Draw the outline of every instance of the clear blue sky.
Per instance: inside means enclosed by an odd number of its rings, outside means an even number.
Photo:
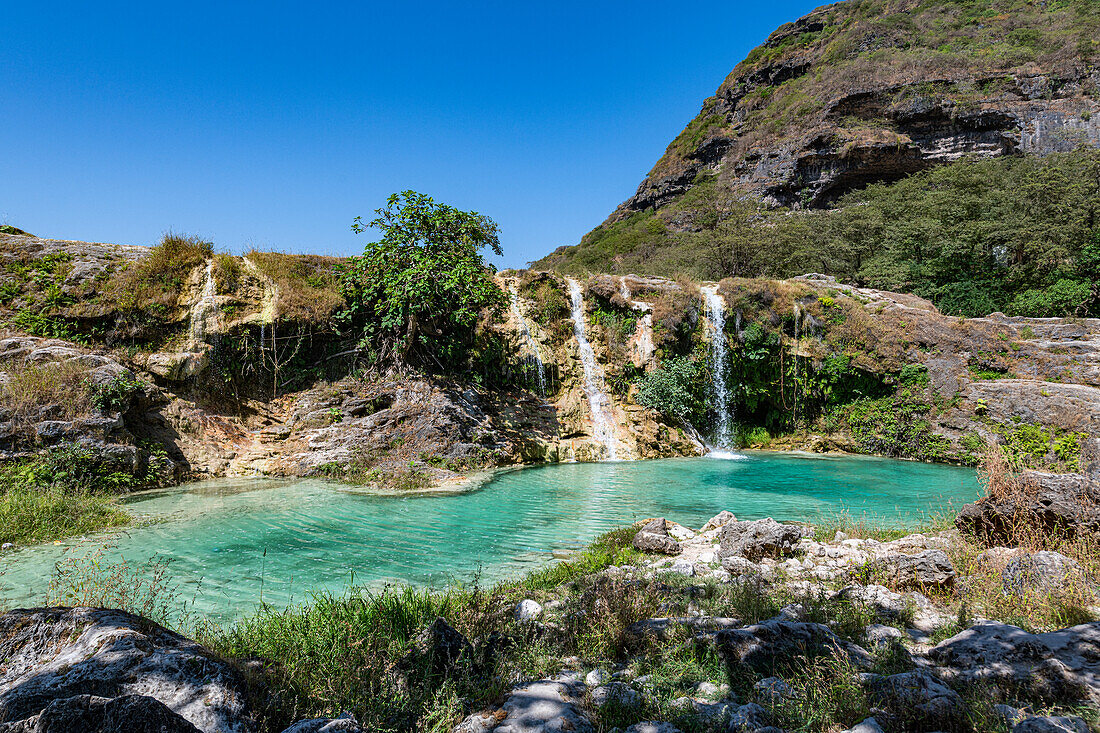
[[[348,229],[355,215],[369,215],[392,192],[410,188],[493,217],[501,226],[505,256],[497,266],[521,266],[563,244],[573,244],[631,193],[657,158],[737,62],[779,25],[813,9],[813,2],[573,2],[404,2],[134,3],[13,0],[5,4],[0,45],[0,219],[42,236],[137,244],[153,243],[167,230],[203,235],[232,253],[255,248],[351,255],[365,243]]]

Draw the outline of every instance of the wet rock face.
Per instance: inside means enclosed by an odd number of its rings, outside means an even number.
[[[122,611],[83,608],[10,611],[0,616],[0,709],[0,723],[13,723],[38,717],[39,722],[83,720],[98,721],[103,731],[120,729],[105,726],[123,712],[163,721],[168,730],[190,733],[196,729],[205,733],[250,733],[252,729],[244,682],[230,666],[215,658],[197,644],[144,619]]]

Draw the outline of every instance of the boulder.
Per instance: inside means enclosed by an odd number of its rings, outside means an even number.
[[[884,573],[895,586],[902,588],[931,588],[949,586],[953,584],[956,578],[956,573],[946,553],[941,550],[927,550],[915,555],[889,555],[876,562],[876,567]]]
[[[1053,474],[1029,471],[1026,475],[1027,488],[1016,495],[998,499],[986,497],[964,507],[956,518],[955,523],[959,530],[975,535],[989,544],[1013,543],[1016,528],[1022,524],[1039,531],[1050,533],[1059,532],[1072,535],[1079,531],[1094,532],[1100,530],[1100,482],[1083,474]]]
[[[874,717],[870,717],[850,728],[841,733],[885,733],[885,731]]]
[[[727,730],[731,733],[783,733],[779,729],[770,725],[768,712],[760,705],[753,703],[740,706],[731,712]]]
[[[565,679],[535,681],[519,687],[508,694],[501,708],[502,716],[498,725],[491,729],[494,733],[549,733],[553,731],[571,731],[575,733],[594,733],[594,727],[576,703],[583,689]]]
[[[1022,719],[1012,727],[1012,733],[1089,733],[1089,725],[1082,719],[1075,716],[1033,716]]]
[[[413,656],[425,660],[433,675],[439,677],[451,674],[461,660],[469,660],[472,653],[472,647],[465,637],[439,616],[431,625],[421,631],[416,640]]]
[[[813,657],[841,654],[846,656],[857,667],[868,668],[872,666],[871,655],[864,649],[840,638],[824,624],[787,620],[783,615],[741,629],[723,629],[714,634],[716,648],[729,668],[743,664],[768,675],[777,663],[789,663],[797,657]]]
[[[525,599],[516,604],[514,611],[514,618],[520,622],[527,622],[535,620],[542,614],[543,610],[542,605],[535,601],[530,599]]]
[[[986,620],[942,642],[928,652],[928,658],[954,679],[970,684],[995,684],[1018,687],[1027,691],[1033,696],[1048,701],[1079,701],[1100,702],[1100,622],[1092,622],[1053,632],[1031,634],[1018,627]]]
[[[723,525],[720,532],[720,544],[719,557],[723,559],[732,556],[739,556],[755,562],[767,557],[779,559],[789,554],[802,537],[802,530],[798,526],[781,524],[770,518],[753,521],[732,521]]]
[[[645,553],[657,553],[673,555],[679,554],[683,551],[681,545],[669,535],[668,528],[669,523],[663,518],[651,520],[644,525],[635,536],[632,543],[635,548]]]
[[[78,731],[82,733],[199,733],[199,729],[154,698],[141,695],[126,695],[114,698],[106,698],[86,694],[54,700],[38,715],[21,723],[26,733],[70,733]]]
[[[723,510],[709,520],[703,526],[699,532],[705,532],[719,528],[732,521],[736,521],[736,518],[733,513],[725,510]]]
[[[637,708],[641,706],[642,702],[641,696],[627,684],[620,682],[612,682],[597,687],[590,692],[593,705],[600,710],[609,707],[617,709],[630,708]]]
[[[1038,551],[1016,557],[1008,562],[1001,574],[1004,589],[1007,594],[1022,595],[1030,591],[1049,592],[1064,587],[1067,581],[1074,577],[1080,577],[1081,569],[1077,562],[1061,553],[1050,551]]]
[[[55,716],[83,715],[103,718],[128,709],[161,721],[171,732],[197,729],[206,733],[249,733],[253,730],[245,682],[232,666],[214,657],[196,643],[136,615],[116,610],[84,608],[48,608],[10,611],[0,617],[0,723],[24,721],[45,714],[47,722]],[[190,729],[164,712],[160,707],[186,722]]]
[[[950,727],[964,718],[966,708],[961,696],[928,671],[921,669],[885,677],[876,685],[875,693],[888,712],[889,717],[902,723],[919,721],[922,725]]]

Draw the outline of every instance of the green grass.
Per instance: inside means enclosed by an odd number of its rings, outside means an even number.
[[[125,526],[131,522],[131,516],[117,507],[111,497],[97,494],[74,494],[53,488],[42,490],[23,488],[9,488],[0,493],[0,542],[27,544],[45,542],[69,536],[84,534],[108,528]]]

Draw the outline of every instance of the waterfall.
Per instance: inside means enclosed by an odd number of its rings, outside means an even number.
[[[520,309],[518,296],[515,283],[511,282],[508,287],[511,301],[511,308],[525,342],[532,355],[533,361],[535,366],[537,379],[541,395],[545,397],[547,392],[544,366],[537,343],[533,337],[526,321]]]
[[[631,339],[630,345],[634,355],[633,362],[640,369],[651,362],[655,349],[653,342],[653,329],[652,304],[645,302],[633,300],[631,292],[624,276],[620,280],[620,295],[630,306],[634,310],[642,313],[634,334]]]
[[[191,349],[200,348],[205,342],[206,336],[216,329],[218,317],[218,309],[216,301],[216,284],[214,276],[214,259],[207,261],[203,285],[200,296],[192,306],[190,314],[189,345]]]
[[[718,292],[718,286],[714,285],[701,288],[704,299],[706,320],[710,343],[710,365],[713,377],[713,386],[712,403],[716,412],[717,420],[714,436],[715,453],[719,455],[736,447],[731,416],[731,403],[726,378],[728,355],[728,346],[725,330],[724,302]]]
[[[569,287],[571,302],[571,318],[584,373],[584,385],[590,408],[594,437],[604,448],[608,459],[617,460],[618,456],[611,411],[611,401],[605,390],[604,374],[596,359],[594,352],[586,336],[586,322],[583,304],[583,296],[580,284],[572,278],[566,278]]]
[[[801,309],[799,304],[796,299],[793,306],[793,316],[794,320],[793,327],[794,332],[793,359],[793,392],[794,396],[793,411],[794,423],[797,424],[798,418],[799,378],[799,352],[801,316]]]

